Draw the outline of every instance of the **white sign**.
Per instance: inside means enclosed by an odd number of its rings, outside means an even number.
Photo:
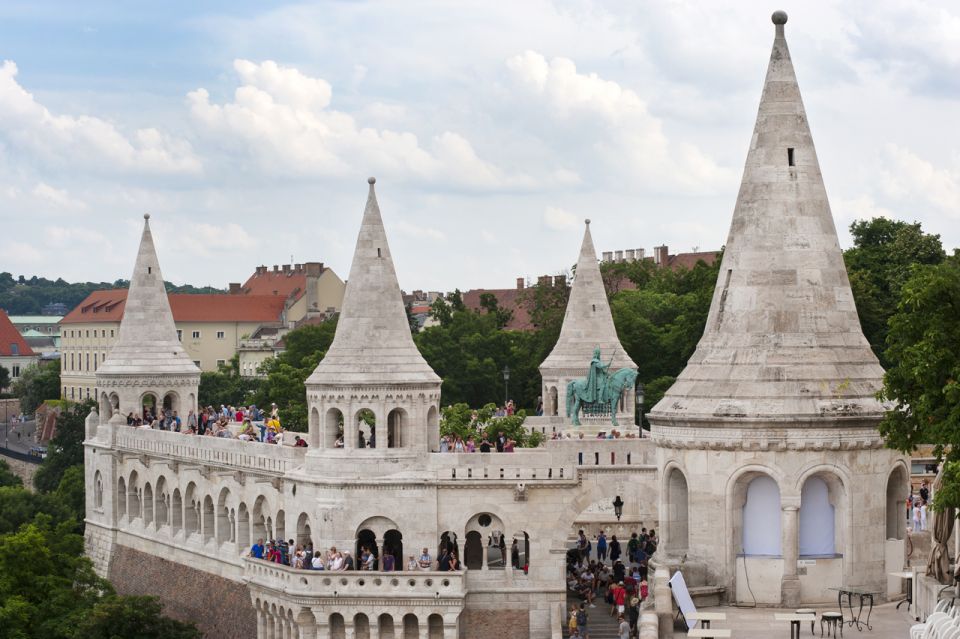
[[[694,628],[696,621],[690,619],[691,614],[696,613],[696,609],[693,603],[689,593],[682,573],[678,570],[674,574],[669,581],[669,583],[673,597],[683,615],[689,630]]]

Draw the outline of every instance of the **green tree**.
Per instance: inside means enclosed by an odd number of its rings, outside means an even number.
[[[0,364],[0,395],[10,386],[11,382],[10,371],[6,368]]]
[[[73,517],[81,526],[85,517],[86,501],[86,493],[84,465],[73,465],[66,469],[54,493],[58,501],[70,512]]]
[[[16,532],[24,525],[33,521],[38,514],[44,514],[50,517],[52,522],[58,524],[64,522],[75,524],[72,512],[55,496],[51,494],[35,493],[29,491],[20,486],[0,487],[0,535]]]
[[[221,366],[218,371],[206,371],[201,373],[198,395],[199,405],[217,407],[221,405],[240,406],[249,404],[262,384],[262,379],[255,377],[245,377],[240,375],[239,368],[239,354],[235,354],[227,364]]]
[[[46,400],[58,399],[60,395],[60,361],[51,361],[28,367],[22,372],[20,378],[13,384],[13,392],[20,400],[22,413],[31,414]]]
[[[22,486],[22,482],[21,478],[12,472],[6,460],[0,459],[0,487],[15,486]]]
[[[34,486],[42,492],[51,492],[57,489],[68,468],[78,465],[82,466],[84,461],[83,442],[85,435],[85,419],[95,405],[92,399],[81,403],[71,404],[62,410],[57,419],[56,434],[48,446],[48,454],[34,476]]]
[[[441,412],[440,429],[441,435],[461,437],[464,441],[473,436],[477,447],[485,435],[492,444],[501,431],[509,439],[513,439],[519,447],[538,447],[543,441],[543,435],[538,432],[532,432],[523,425],[526,417],[525,411],[521,410],[512,416],[494,417],[497,406],[491,403],[475,410],[465,403],[457,403],[443,408]]]
[[[103,599],[91,608],[76,627],[73,636],[79,639],[113,639],[126,638],[149,639],[199,639],[203,636],[194,626],[162,616],[162,607],[156,598],[147,596],[111,596]]]
[[[938,235],[924,233],[920,224],[882,218],[854,221],[850,227],[854,245],[843,254],[863,332],[885,368],[895,363],[889,359],[885,347],[889,319],[898,307],[902,288],[915,264],[935,265],[941,263],[946,255]]]
[[[888,411],[879,429],[890,447],[909,454],[920,444],[933,443],[936,457],[946,461],[952,470],[946,477],[948,482],[958,480],[957,464],[960,460],[960,252],[936,266],[925,265],[915,266],[902,287],[901,298],[895,314],[890,318],[886,357],[894,364],[887,369],[880,397],[895,403],[894,410]],[[935,507],[951,506],[960,507],[960,485],[950,485],[935,496]]]

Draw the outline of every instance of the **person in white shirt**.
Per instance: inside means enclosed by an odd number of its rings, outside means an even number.
[[[321,552],[318,549],[315,553],[311,563],[313,570],[324,570],[324,564]]]
[[[920,511],[920,530],[925,531],[927,530],[927,505],[926,501],[921,500]]]
[[[914,504],[913,513],[913,530],[916,532],[921,530],[920,509],[920,504],[918,499]]]

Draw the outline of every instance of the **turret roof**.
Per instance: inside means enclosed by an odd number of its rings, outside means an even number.
[[[604,361],[614,360],[610,371],[625,367],[636,368],[635,364],[625,352],[617,336],[590,231],[590,220],[586,220],[582,244],[559,338],[554,348],[540,366],[541,374],[549,374],[549,370],[587,370],[595,348],[599,347]]]
[[[878,418],[885,409],[875,397],[884,373],[863,335],[856,310],[814,146],[784,33],[786,14],[778,10],[773,16],[776,33],[749,152],[705,332],[685,369],[648,417],[654,424],[690,420],[721,422],[768,422]]]
[[[184,374],[199,375],[200,371],[186,352],[178,339],[149,224],[149,215],[144,215],[144,226],[135,266],[126,297],[126,302],[117,340],[97,372],[98,376],[115,374],[132,375]]]
[[[441,380],[423,358],[413,341],[374,188],[375,178],[370,178],[368,196],[334,339],[327,353],[306,381],[306,385],[321,384],[439,384]]]

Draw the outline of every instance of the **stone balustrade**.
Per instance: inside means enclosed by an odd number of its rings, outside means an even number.
[[[464,572],[418,571],[414,572],[398,571],[389,572],[371,571],[324,571],[295,569],[284,565],[245,557],[245,578],[248,583],[275,591],[301,596],[330,598],[419,599],[462,599],[466,593]]]
[[[184,462],[206,464],[223,468],[254,471],[280,475],[302,465],[306,449],[215,437],[192,436],[174,432],[124,427],[118,427],[115,438],[116,450],[171,459]]]

